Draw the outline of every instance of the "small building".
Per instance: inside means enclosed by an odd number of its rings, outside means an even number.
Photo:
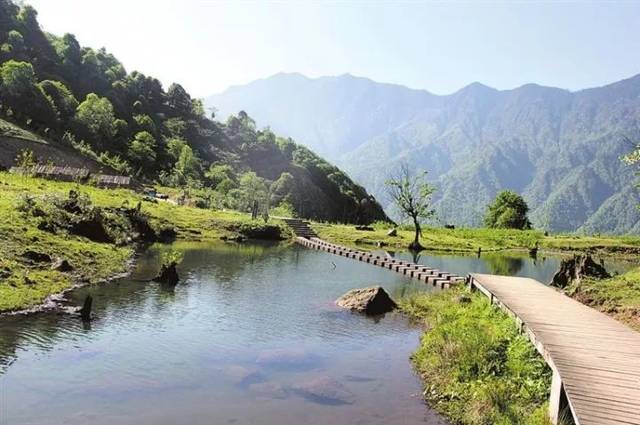
[[[132,185],[132,178],[128,176],[114,175],[96,174],[91,176],[98,187],[111,188],[130,188]]]
[[[29,168],[15,167],[10,168],[10,172],[20,174],[26,174],[38,177],[61,181],[74,182],[85,182],[89,177],[90,173],[88,169],[63,166],[43,165],[38,165]]]
[[[28,175],[43,178],[60,181],[86,183],[92,183],[99,187],[108,188],[133,188],[133,181],[131,177],[119,175],[94,174],[85,168],[77,168],[64,166],[36,165],[37,166],[27,168],[19,167],[11,167],[10,173]]]

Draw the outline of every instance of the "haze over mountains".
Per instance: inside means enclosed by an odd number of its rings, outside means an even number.
[[[216,108],[219,119],[243,109],[261,126],[269,126],[275,131],[291,137],[341,166],[389,208],[383,181],[404,161],[417,171],[425,169],[437,187],[436,206],[440,222],[461,225],[480,225],[488,202],[502,189],[511,189],[523,194],[531,208],[531,219],[536,227],[556,231],[613,232],[640,232],[639,196],[633,169],[621,163],[620,158],[632,148],[622,139],[640,140],[640,75],[602,87],[572,92],[561,89],[530,84],[511,90],[499,91],[476,82],[450,95],[441,96],[392,84],[384,84],[348,75],[311,79],[299,74],[277,74],[206,98],[206,104]]]

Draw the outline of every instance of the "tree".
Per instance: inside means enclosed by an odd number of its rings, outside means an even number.
[[[420,243],[419,238],[422,234],[421,229],[421,220],[430,218],[434,216],[435,212],[432,208],[432,194],[436,191],[434,187],[426,181],[426,170],[413,178],[408,167],[405,163],[400,168],[397,174],[385,182],[387,186],[389,194],[400,211],[402,215],[412,219],[415,231],[414,241],[409,245],[409,249],[417,251],[424,249]]]
[[[112,137],[114,132],[113,123],[115,119],[114,110],[112,104],[107,98],[101,97],[94,93],[89,93],[84,101],[80,104],[76,110],[75,119],[80,128],[80,136],[88,136],[96,142],[94,143],[101,147]]]
[[[132,162],[141,169],[147,169],[154,163],[156,156],[155,149],[157,145],[155,138],[149,133],[145,131],[137,133],[129,144],[129,148],[128,155]]]
[[[2,95],[11,98],[22,96],[26,93],[32,91],[36,83],[36,76],[32,64],[28,62],[21,62],[10,60],[4,63],[3,63],[0,69],[0,77],[2,81]]]
[[[268,196],[268,187],[265,180],[257,175],[255,172],[246,172],[239,178],[239,190],[237,193],[237,199],[235,200],[239,209],[244,211],[251,210],[254,219],[257,215],[259,206],[266,207],[266,199]]]
[[[184,185],[192,181],[201,180],[201,160],[186,143],[182,148],[174,167],[174,174],[176,177],[177,184]]]
[[[51,99],[57,110],[63,123],[68,123],[73,117],[79,105],[78,102],[69,89],[62,83],[58,81],[45,80],[37,84],[41,90]]]
[[[489,204],[485,220],[485,225],[490,228],[531,229],[531,224],[527,216],[529,208],[521,195],[509,190],[504,190],[499,193],[493,203]]]

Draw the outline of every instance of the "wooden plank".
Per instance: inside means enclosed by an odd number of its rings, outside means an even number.
[[[602,313],[588,307],[533,279],[477,274],[471,274],[470,279],[471,285],[520,320],[529,337],[550,364],[558,373],[573,412],[576,424],[640,424],[640,334]]]

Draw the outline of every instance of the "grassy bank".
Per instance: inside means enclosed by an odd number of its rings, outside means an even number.
[[[412,357],[413,364],[425,383],[424,397],[429,404],[449,419],[452,424],[548,424],[547,413],[548,392],[550,387],[551,372],[525,336],[519,334],[515,324],[507,315],[491,306],[486,298],[479,294],[469,294],[462,287],[435,294],[421,294],[410,297],[401,302],[401,309],[426,324],[427,330],[423,336],[419,347]]]
[[[73,190],[85,195],[90,201],[92,207],[105,209],[105,216],[114,216],[112,212],[123,207],[134,208],[140,202],[142,215],[146,217],[150,226],[155,230],[171,228],[176,231],[178,240],[211,240],[226,237],[234,238],[239,236],[250,237],[276,231],[288,236],[290,230],[275,220],[266,225],[261,221],[251,221],[249,216],[241,213],[216,211],[179,206],[169,202],[147,202],[141,195],[129,190],[108,190],[73,183],[55,182],[42,179],[0,173],[0,242],[3,248],[0,252],[0,312],[24,309],[41,303],[48,295],[60,292],[78,283],[95,283],[126,271],[137,245],[120,240],[108,243],[96,241],[64,231],[54,231],[43,224],[42,214],[29,214],[18,209],[28,196],[41,204],[51,203],[50,199],[63,199]],[[48,256],[52,261],[34,261],[24,256],[29,252]],[[72,270],[65,271],[57,270],[52,265],[64,259],[72,266]],[[117,216],[111,223],[121,226]]]
[[[574,281],[566,290],[566,293],[584,304],[610,315],[620,321],[627,324],[636,330],[640,332],[640,268],[636,268],[628,272],[608,279],[597,280],[595,279],[584,279],[578,283]]]
[[[543,249],[563,251],[583,251],[590,250],[604,253],[627,254],[635,255],[640,254],[640,237],[594,236],[586,236],[562,234],[545,236],[544,232],[533,230],[524,231],[507,229],[461,228],[452,229],[425,227],[420,243],[428,249],[435,250],[465,252],[476,252],[480,248],[484,251],[493,251],[515,249],[529,249],[537,245]],[[390,226],[383,224],[375,224],[372,231],[356,230],[355,226],[314,223],[313,227],[320,237],[329,241],[349,246],[366,245],[375,246],[381,243],[385,246],[398,249],[405,249],[413,239],[415,233],[411,229],[402,227],[398,229],[397,236],[387,236]]]

